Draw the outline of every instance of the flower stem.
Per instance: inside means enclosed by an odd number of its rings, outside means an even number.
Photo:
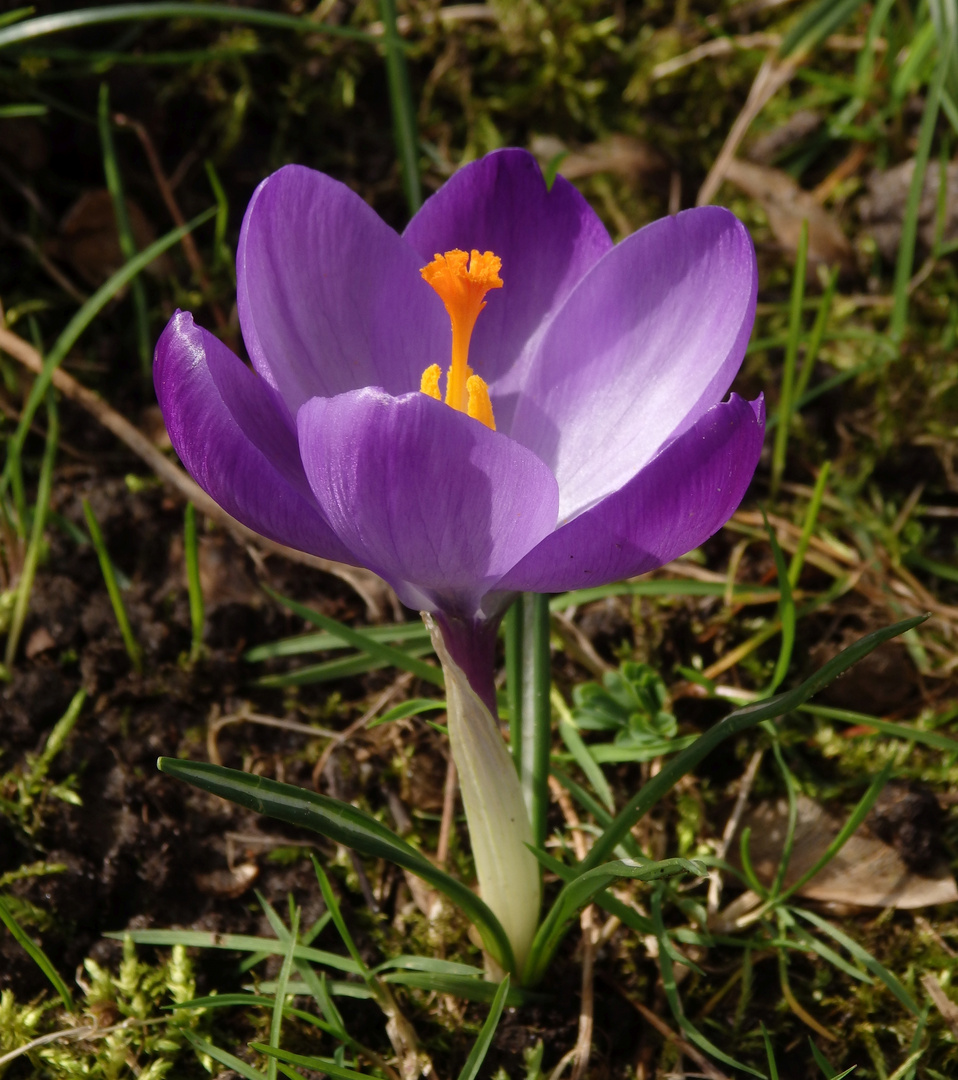
[[[538,923],[541,900],[540,872],[537,860],[528,848],[534,837],[518,776],[486,698],[493,689],[492,653],[487,638],[495,628],[483,623],[477,624],[476,653],[469,657],[463,625],[424,614],[446,679],[448,728],[452,755],[459,772],[460,786],[481,896],[499,920],[513,948],[517,975],[523,969]],[[459,660],[464,658],[469,665],[465,671]]]
[[[506,630],[507,685],[512,753],[532,826],[535,846],[542,847],[546,836],[549,799],[548,781],[551,745],[551,714],[550,620],[548,596],[530,593],[520,595],[507,615]]]

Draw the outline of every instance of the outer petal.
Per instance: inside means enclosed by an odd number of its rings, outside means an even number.
[[[299,166],[287,166],[263,181],[254,194],[245,215],[237,255],[238,308],[245,342],[256,370],[280,391],[292,413],[313,396],[331,396],[367,385],[379,385],[398,395],[418,388],[422,371],[433,362],[447,363],[450,349],[450,325],[440,300],[420,276],[421,259],[354,191],[325,175]]]
[[[552,467],[560,486],[560,518],[565,522],[621,487],[670,440],[690,427],[705,411],[723,397],[741,363],[753,321],[757,284],[754,250],[748,232],[730,212],[710,206],[657,221],[622,242],[593,268],[554,318],[541,341],[509,433]]]
[[[730,401],[713,407],[620,490],[545,539],[498,582],[495,589],[549,592],[595,586],[646,572],[698,546],[724,524],[741,502],[757,464],[764,435],[764,400],[749,402],[733,394]]]
[[[173,445],[188,472],[215,501],[246,526],[279,542],[327,558],[354,563],[358,561],[333,533],[321,514],[304,475],[295,433],[286,408],[271,389],[210,333],[195,325],[189,312],[178,312],[166,327],[157,344],[154,367],[155,390]]]
[[[512,408],[506,395],[517,386],[518,371],[509,379],[510,370],[558,307],[581,278],[613,246],[605,227],[580,193],[560,175],[548,191],[538,163],[526,150],[510,149],[492,153],[458,171],[415,215],[403,235],[425,263],[450,248],[490,250],[502,258],[503,288],[487,296],[488,305],[477,322],[470,348],[470,365],[496,392],[496,415],[499,428],[507,431]]]
[[[316,398],[302,406],[297,418],[301,452],[307,476],[326,518],[349,549],[396,588],[404,602],[442,609],[447,613],[471,617],[487,589],[555,527],[558,495],[554,477],[536,457],[513,441],[418,391],[395,399],[375,387],[328,399]]]

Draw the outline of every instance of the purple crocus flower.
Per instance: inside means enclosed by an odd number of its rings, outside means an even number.
[[[156,347],[155,386],[172,441],[185,466],[210,495],[244,524],[277,541],[326,558],[369,567],[390,583],[409,607],[431,612],[466,635],[497,620],[516,591],[556,591],[598,585],[649,571],[697,546],[724,524],[744,495],[758,459],[764,428],[762,402],[723,398],[742,360],[754,315],[757,269],[746,229],[724,208],[700,208],[655,222],[614,246],[589,204],[561,175],[548,191],[536,161],[523,150],[501,150],[459,170],[397,235],[349,187],[298,165],[283,168],[257,187],[244,219],[237,259],[239,316],[254,372],[183,311],[173,316]],[[496,431],[420,391],[424,369],[450,358],[450,317],[421,271],[437,254],[457,249],[495,253],[505,286],[490,293],[473,332],[467,363],[487,384]]]
[[[244,218],[237,258],[239,316],[253,371],[185,312],[175,314],[156,345],[156,392],[176,451],[199,484],[235,518],[274,540],[326,558],[369,567],[393,586],[403,603],[432,614],[442,634],[447,671],[457,666],[477,700],[495,712],[492,653],[498,621],[516,591],[560,591],[606,583],[651,570],[699,545],[721,527],[741,501],[758,460],[764,432],[763,401],[722,400],[739,368],[753,322],[757,289],[754,250],[744,226],[724,208],[695,209],[655,222],[616,245],[577,189],[559,176],[548,191],[536,161],[524,151],[504,149],[462,168],[427,202],[399,236],[355,193],[328,176],[297,166],[284,167],[257,187]]]

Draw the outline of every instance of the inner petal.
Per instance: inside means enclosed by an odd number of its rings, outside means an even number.
[[[658,221],[623,241],[591,270],[555,316],[541,342],[520,396],[510,433],[552,467],[560,487],[560,523],[567,522],[624,484],[663,447],[724,396],[741,362],[752,326],[757,287],[754,251],[748,233],[732,214],[719,208],[702,208]]]

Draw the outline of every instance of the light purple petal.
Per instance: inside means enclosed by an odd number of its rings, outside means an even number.
[[[714,406],[620,490],[546,538],[496,584],[496,591],[561,591],[600,585],[649,571],[698,546],[721,527],[740,504],[757,464],[764,435],[764,404],[761,398],[752,403],[732,394],[731,401]]]
[[[331,396],[367,385],[377,385],[396,395],[418,389],[423,370],[434,362],[448,364],[451,337],[448,317],[438,296],[420,277],[421,258],[355,192],[324,174],[291,164],[266,179],[255,191],[245,216],[237,254],[238,307],[244,339],[256,370],[278,389],[293,414],[303,402],[315,396]]]
[[[466,617],[474,615],[483,592],[555,527],[558,495],[554,477],[536,457],[508,438],[419,392],[395,398],[374,387],[328,399],[316,398],[302,406],[297,417],[301,453],[307,475],[324,514],[345,545],[364,563],[391,583],[406,603],[422,604]]]
[[[490,294],[475,329],[470,350],[470,365],[495,391],[497,424],[506,431],[512,411],[511,395],[522,374],[510,370],[527,347],[583,275],[612,247],[607,231],[581,194],[560,175],[548,192],[537,160],[523,150],[509,149],[492,153],[460,169],[416,214],[402,236],[426,263],[436,254],[452,249],[492,251],[502,259],[503,288]]]
[[[178,312],[166,327],[157,344],[154,367],[155,390],[174,447],[188,472],[220,506],[242,523],[273,540],[322,557],[349,562],[357,562],[324,521],[303,473],[295,431],[285,406],[272,389],[211,334],[195,325],[189,312]]]
[[[754,250],[746,228],[727,210],[708,206],[655,222],[620,243],[591,270],[557,313],[539,345],[509,432],[552,468],[560,486],[560,520],[567,521],[621,487],[672,438],[689,428],[704,412],[724,396],[742,360],[753,321],[757,287]]]

